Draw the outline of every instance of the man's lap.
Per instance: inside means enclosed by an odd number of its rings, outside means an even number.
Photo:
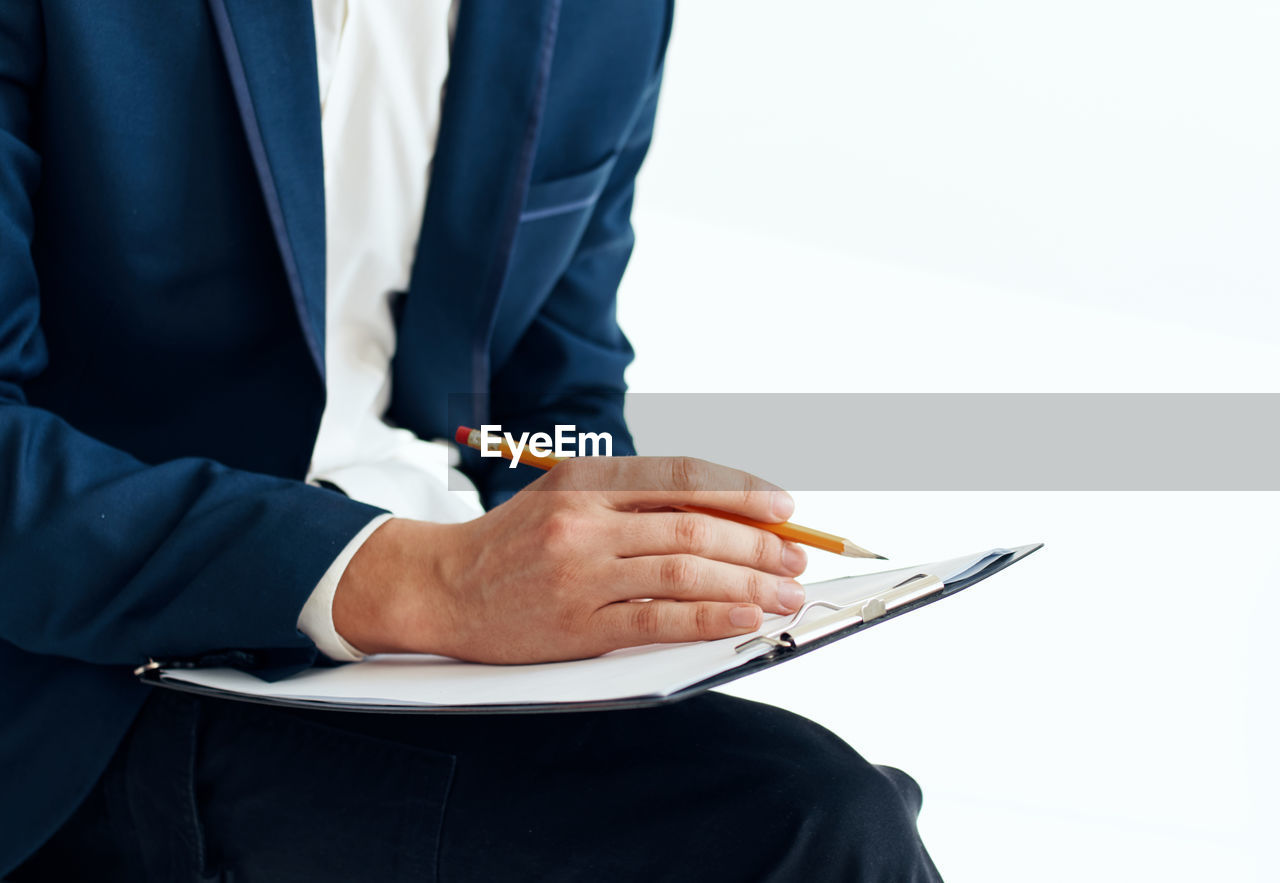
[[[775,708],[713,693],[654,709],[564,714],[493,716],[397,715],[313,712],[203,699],[156,691],[93,799],[28,868],[26,880],[44,862],[91,861],[99,879],[185,879],[284,880],[775,879],[934,879],[934,871],[914,831],[920,793],[908,776],[869,765],[842,741],[814,723]]]

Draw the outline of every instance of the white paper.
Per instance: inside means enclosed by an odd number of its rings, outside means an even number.
[[[241,670],[222,668],[164,670],[163,678],[246,696],[332,704],[357,704],[403,706],[509,705],[586,702],[666,696],[769,652],[772,648],[763,642],[739,652],[734,649],[751,635],[706,642],[649,645],[624,649],[591,659],[527,665],[486,665],[427,655],[382,655],[339,667],[310,669],[279,681],[267,682]],[[940,562],[810,584],[806,588],[809,601],[822,599],[841,604],[872,597],[918,572],[934,575],[946,582],[969,573],[1007,552],[1003,548]],[[766,614],[758,635],[778,629],[792,617]]]

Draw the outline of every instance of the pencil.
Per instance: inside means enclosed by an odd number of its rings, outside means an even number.
[[[682,506],[677,508],[685,511],[709,515],[733,521],[767,531],[785,540],[820,549],[847,557],[887,560],[884,556],[873,553],[842,537],[790,522],[774,523],[761,522],[732,513],[699,506]],[[523,449],[517,457],[505,440],[500,440],[495,449],[506,459],[547,470],[562,462],[561,458],[550,456],[540,456]],[[459,444],[482,451],[480,431],[459,425],[454,438]]]

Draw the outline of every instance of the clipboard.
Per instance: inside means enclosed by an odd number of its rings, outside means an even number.
[[[757,635],[697,645],[659,645],[629,649],[659,659],[683,648],[723,646],[715,671],[671,690],[583,699],[445,703],[420,703],[290,695],[246,673],[227,668],[201,669],[150,662],[134,671],[145,684],[204,696],[316,710],[409,714],[503,714],[556,713],[652,707],[682,700],[786,662],[956,594],[1011,566],[1041,548],[1043,543],[993,550],[962,559],[808,585],[811,600],[791,617],[770,617]],[[441,664],[499,681],[504,677],[515,678],[535,669],[554,671],[554,667],[575,666],[588,672],[593,664],[607,677],[607,664],[600,661],[625,658],[626,650],[594,659],[529,666],[485,666],[440,659]],[[823,586],[882,577],[879,587],[843,603],[824,600]],[[322,671],[314,677],[323,680],[328,672],[375,664],[378,656],[364,662]],[[941,578],[935,572],[942,563],[961,567]],[[431,669],[423,667],[423,678],[432,676]]]

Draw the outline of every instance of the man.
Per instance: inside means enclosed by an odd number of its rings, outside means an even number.
[[[520,493],[526,472],[465,462],[488,514],[444,486],[444,447],[459,400],[470,418],[519,430],[571,423],[613,433],[616,454],[632,453],[621,414],[622,373],[632,354],[614,319],[615,290],[629,253],[632,183],[650,138],[671,8],[658,2],[332,0],[10,1],[0,7],[0,712],[0,872],[21,880],[327,880],[692,878],[929,879],[935,874],[913,828],[920,794],[904,774],[871,766],[824,729],[778,710],[713,695],[643,712],[455,718],[303,712],[187,697],[141,686],[130,670],[150,658],[243,664],[269,676],[376,651],[412,650],[496,663],[590,656],[633,644],[745,635],[765,612],[796,610],[803,555],[760,530],[671,509],[696,502],[768,521],[787,518],[791,499],[759,479],[700,462],[635,458],[569,463]]]

